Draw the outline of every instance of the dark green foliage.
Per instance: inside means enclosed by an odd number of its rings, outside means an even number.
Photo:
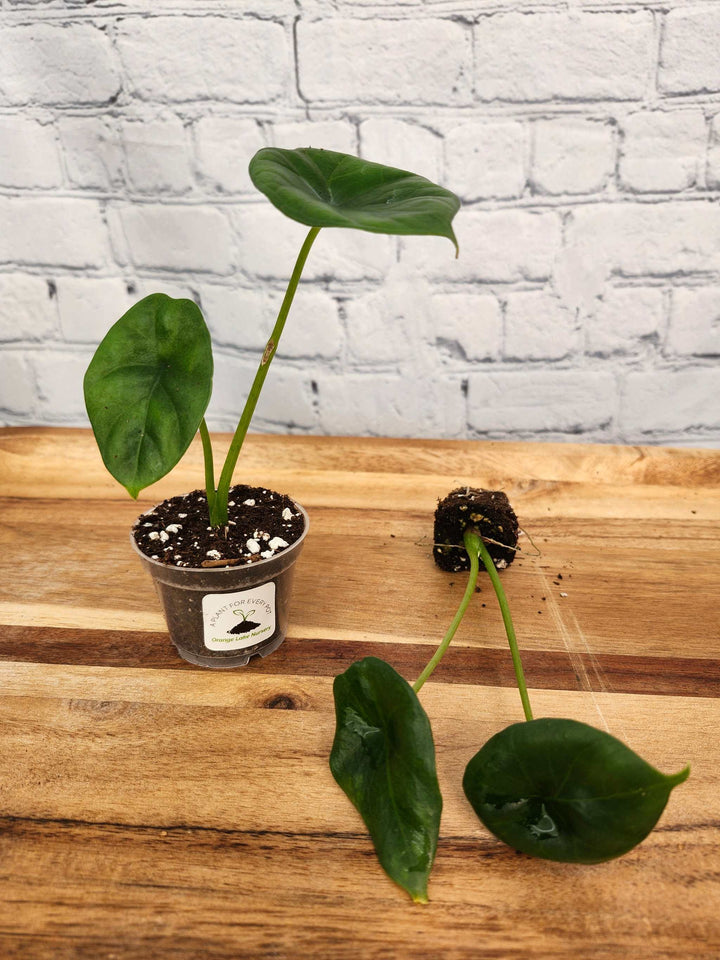
[[[427,901],[427,882],[436,851],[442,803],[435,767],[435,751],[429,720],[413,689],[391,666],[380,659],[369,657],[351,666],[334,681],[336,731],[330,759],[333,776],[359,811],[369,830],[380,862],[387,873],[417,901]]]
[[[86,407],[103,460],[110,473],[135,497],[145,487],[159,480],[172,469],[184,454],[198,429],[210,399],[212,387],[213,364],[209,331],[198,307],[190,300],[170,298],[164,294],[153,294],[138,302],[114,324],[98,347],[85,375],[84,386]]]
[[[663,775],[616,738],[593,727],[570,719],[540,719],[511,725],[492,737],[468,763],[463,782],[464,791],[478,816],[489,830],[514,849],[542,858],[567,862],[598,863],[620,856],[642,841],[651,831],[661,815],[672,789],[688,777],[688,768],[673,776]]]
[[[254,185],[285,215],[310,227],[342,227],[359,229],[375,233],[409,235],[436,235],[450,239],[458,247],[451,223],[460,206],[458,198],[451,192],[418,175],[337,152],[312,148],[293,149],[264,148],[253,157],[249,169]]]

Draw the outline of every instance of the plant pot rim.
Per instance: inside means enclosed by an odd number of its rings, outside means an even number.
[[[143,561],[162,571],[170,571],[177,572],[191,579],[193,575],[213,576],[231,573],[237,573],[242,570],[251,571],[258,571],[269,565],[275,565],[284,555],[292,553],[302,544],[309,530],[309,516],[304,506],[293,498],[292,502],[303,516],[303,530],[299,537],[287,547],[273,557],[258,560],[251,563],[233,564],[221,566],[203,567],[191,566],[187,567],[164,563],[149,556],[139,548],[134,537],[132,527],[129,535],[132,548]],[[165,501],[161,501],[138,516],[143,515],[158,506]]]

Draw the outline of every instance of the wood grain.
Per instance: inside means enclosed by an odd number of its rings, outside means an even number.
[[[128,546],[128,529],[139,509],[104,472],[88,431],[26,428],[0,432],[0,958],[34,960],[349,957],[359,960],[506,958],[609,960],[720,957],[720,616],[720,455],[715,451],[586,445],[251,437],[243,454],[243,479],[286,490],[311,509],[311,530],[297,570],[289,638],[275,654],[243,670],[214,672],[193,667],[175,656],[152,592]],[[659,826],[641,846],[616,862],[590,868],[533,861],[504,847],[484,830],[461,793],[464,764],[491,734],[522,716],[500,618],[486,581],[441,668],[421,694],[433,724],[445,805],[429,906],[413,906],[380,870],[359,817],[333,782],[326,763],[333,732],[332,678],[363,655],[382,655],[410,680],[418,674],[444,631],[464,588],[463,577],[439,572],[429,559],[435,499],[462,483],[506,489],[527,533],[518,559],[503,575],[519,634],[536,715],[572,716],[607,729],[668,773],[691,763],[691,779],[674,792]],[[142,497],[144,504],[198,485],[202,473],[197,448],[176,472]]]

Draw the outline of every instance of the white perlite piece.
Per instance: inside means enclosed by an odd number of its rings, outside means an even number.
[[[275,554],[274,555],[274,550],[265,550],[267,551],[262,551],[260,554],[261,558],[265,559],[269,559],[273,557]]]
[[[279,537],[275,537],[270,540],[268,545],[270,549],[274,551],[278,549],[287,547],[288,543]]]
[[[254,499],[248,499],[244,501],[243,500],[243,505],[252,506],[253,506],[257,503]]]
[[[156,540],[159,539],[159,533],[155,531],[151,531],[148,535],[148,539],[152,540]]]
[[[166,526],[165,531],[169,533],[175,533],[179,532],[182,528],[182,524],[171,523]]]
[[[293,514],[291,510],[287,507],[283,509],[281,516],[283,520],[289,521],[293,518]]]
[[[247,550],[251,553],[256,554],[260,552],[260,546],[257,540],[253,539],[248,539],[246,543]]]
[[[212,559],[220,559],[221,555],[219,551],[213,549],[208,551],[207,550],[206,556],[210,557]]]

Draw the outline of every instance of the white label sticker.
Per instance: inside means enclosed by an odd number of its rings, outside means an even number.
[[[202,603],[204,628],[204,643],[206,648],[215,651],[244,649],[271,637],[275,630],[275,582],[270,582],[242,592],[204,595]]]

